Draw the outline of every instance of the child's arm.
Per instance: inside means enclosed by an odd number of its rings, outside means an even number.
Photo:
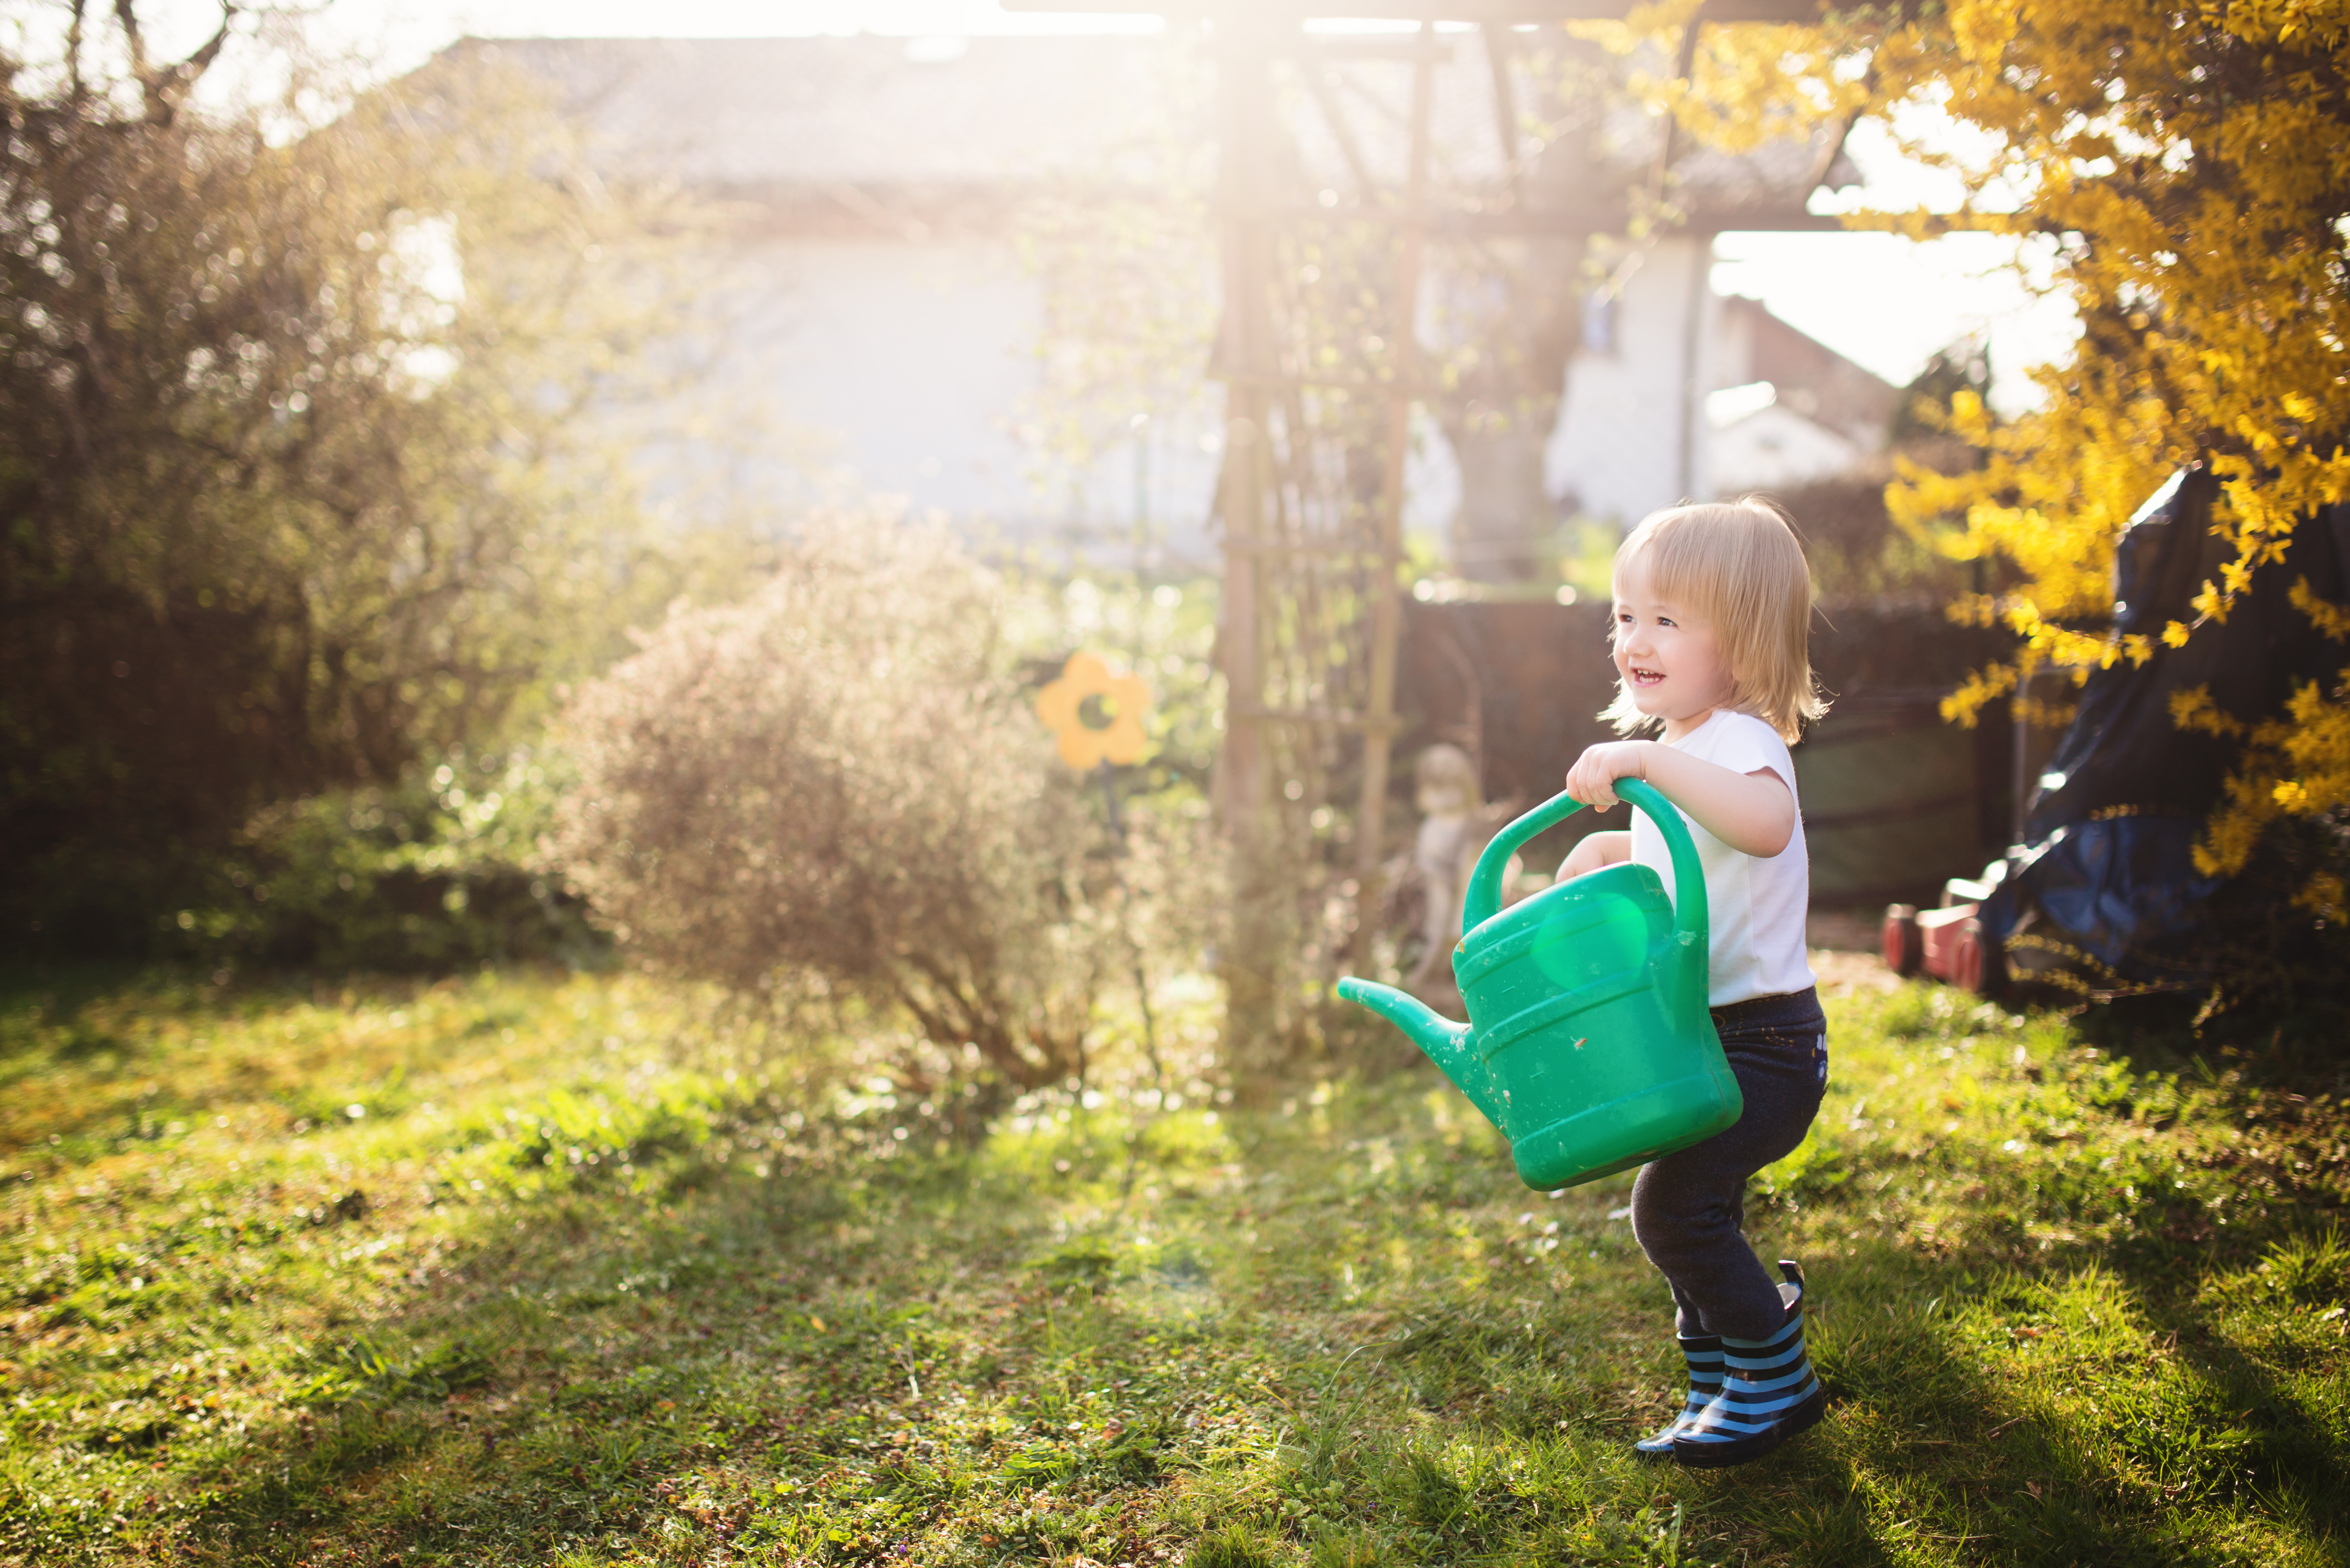
[[[1630,859],[1630,834],[1623,829],[1590,834],[1577,841],[1560,867],[1556,879],[1561,882]]]
[[[1694,758],[1650,740],[1602,743],[1586,749],[1566,776],[1567,792],[1602,812],[1618,804],[1612,784],[1619,777],[1644,777],[1719,840],[1742,853],[1767,859],[1785,850],[1797,824],[1793,793],[1776,773],[1765,768],[1747,775]]]

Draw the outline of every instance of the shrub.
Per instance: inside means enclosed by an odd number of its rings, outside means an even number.
[[[561,758],[519,746],[505,753],[456,749],[413,769],[396,785],[337,791],[263,809],[220,851],[192,857],[183,875],[182,906],[154,918],[159,934],[150,950],[211,962],[242,961],[344,970],[439,971],[487,961],[555,959],[579,965],[604,958],[607,940],[587,919],[578,901],[536,867],[537,849],[562,774]]]
[[[622,941],[657,965],[752,992],[794,987],[910,1019],[931,1047],[925,1070],[981,1070],[1026,1088],[1063,1080],[1081,1065],[1097,991],[1127,963],[1116,871],[1104,855],[1104,828],[1031,711],[1006,635],[1007,585],[962,555],[942,530],[854,514],[814,524],[765,586],[737,606],[675,611],[638,653],[577,695],[564,726],[580,781],[557,811],[557,855]]]

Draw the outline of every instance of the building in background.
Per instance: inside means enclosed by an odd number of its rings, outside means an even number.
[[[1733,296],[1721,299],[1710,378],[1716,389],[1708,394],[1708,488],[1716,495],[1793,488],[1866,470],[1886,447],[1901,390],[1770,314],[1757,300]]]
[[[1212,134],[1211,85],[1173,34],[1153,36],[830,37],[727,40],[468,39],[455,51],[493,57],[551,85],[558,99],[587,116],[613,170],[684,182],[728,213],[723,255],[712,258],[733,326],[716,372],[741,409],[757,410],[777,431],[771,462],[735,465],[743,483],[802,496],[888,493],[987,534],[1180,571],[1215,561],[1211,511],[1220,452],[1220,405],[1202,345],[1196,382],[1137,409],[1082,462],[1060,455],[1046,438],[1046,286],[1023,247],[1039,202],[1083,202],[1088,191],[1134,192],[1166,174],[1149,150]],[[1586,298],[1555,422],[1535,442],[1548,517],[1525,519],[1524,533],[1540,537],[1576,515],[1629,522],[1679,499],[1789,484],[1850,470],[1880,447],[1894,390],[1747,301],[1712,292],[1710,233],[1660,238]],[[1714,209],[1798,211],[1811,185],[1846,178],[1832,147],[1711,165]],[[1447,53],[1438,77],[1439,130],[1461,143],[1454,163],[1492,162],[1491,76],[1473,47]],[[1440,420],[1426,419],[1408,480],[1415,530],[1441,530],[1463,504],[1460,467]],[[1214,234],[1201,234],[1201,266],[1212,267]]]
[[[1026,220],[1039,199],[1079,200],[1104,182],[1142,177],[1119,159],[1165,136],[1168,119],[1184,112],[1153,39],[1113,36],[853,38],[464,40],[452,53],[491,59],[549,83],[558,102],[587,118],[599,155],[615,172],[683,183],[723,215],[710,274],[730,328],[712,368],[721,396],[773,430],[775,462],[741,464],[742,481],[802,499],[887,494],[1007,539],[1128,549],[1139,524],[1201,559],[1221,438],[1204,381],[1189,400],[1122,416],[1120,438],[1088,466],[1055,462],[1040,433],[1045,288],[1023,251]]]
[[[1710,283],[1711,237],[1660,240],[1617,294],[1586,308],[1583,345],[1569,367],[1565,404],[1546,455],[1546,478],[1564,512],[1631,524],[1651,511],[1680,502],[1785,489],[1867,470],[1885,447],[1899,389],[1773,316],[1758,300],[1714,294]]]

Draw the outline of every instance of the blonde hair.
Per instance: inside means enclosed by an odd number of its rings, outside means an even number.
[[[1684,505],[1650,514],[1627,536],[1615,556],[1613,570],[1618,579],[1635,560],[1646,569],[1655,596],[1688,604],[1709,620],[1731,677],[1731,691],[1721,705],[1762,719],[1791,744],[1800,738],[1803,724],[1825,713],[1827,703],[1816,688],[1808,659],[1807,639],[1814,596],[1802,548],[1784,513],[1767,500],[1750,496],[1728,503]],[[1627,735],[1656,721],[1639,711],[1620,681],[1615,701],[1599,716]]]

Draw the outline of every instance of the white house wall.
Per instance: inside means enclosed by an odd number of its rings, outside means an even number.
[[[738,262],[744,300],[724,373],[764,406],[826,493],[840,498],[885,494],[1017,541],[1075,545],[1121,561],[1133,551],[1139,518],[1156,547],[1186,557],[1201,555],[1218,460],[1200,410],[1162,410],[1085,471],[1050,462],[1023,433],[1040,382],[1035,358],[1042,313],[1040,286],[1008,245],[975,240],[926,243],[775,239],[747,245]]]
[[[1128,186],[1196,176],[1190,158],[1214,138],[1213,72],[1192,34],[1175,28],[1160,38],[1084,36],[913,41],[886,38],[469,40],[452,48],[532,73],[586,116],[614,171],[675,180],[770,217],[774,239],[745,241],[752,273],[728,384],[740,387],[743,421],[775,429],[754,462],[720,452],[681,416],[671,446],[702,489],[784,497],[882,493],[1020,539],[1057,541],[1107,560],[1157,549],[1170,566],[1211,564],[1218,390],[1206,387],[1125,436],[1112,410],[1109,447],[1082,472],[1068,472],[1021,431],[1038,392],[1039,289],[989,225],[1025,192],[1098,182]],[[1700,399],[1752,344],[1719,343],[1724,311],[1709,286],[1710,241],[1683,238],[1657,244],[1622,286],[1614,352],[1581,354],[1570,368],[1562,420],[1546,451],[1549,489],[1586,514],[1628,521],[1711,488]],[[1526,151],[1521,136],[1495,137],[1492,57],[1465,35],[1443,41],[1432,115],[1447,179],[1496,192]],[[1822,147],[1793,141],[1735,159],[1702,153],[1688,161],[1683,194],[1693,202],[1801,201]],[[1346,69],[1358,146],[1382,182],[1402,177],[1413,67],[1402,58],[1350,60]],[[1408,469],[1407,525],[1441,531],[1459,504],[1454,456],[1423,414]],[[1368,200],[1339,143],[1308,113],[1295,118],[1301,171],[1333,201]],[[1645,168],[1656,123],[1627,106],[1617,153]],[[1529,39],[1507,51],[1505,66],[1523,76],[1549,68]],[[695,485],[681,480],[663,493],[685,514]]]
[[[723,372],[780,435],[792,478],[837,500],[882,494],[949,515],[971,533],[1153,570],[1211,569],[1220,555],[1210,524],[1220,455],[1219,395],[1208,385],[1187,409],[1145,410],[1152,417],[1083,469],[1057,462],[1023,433],[1038,395],[1041,286],[1008,244],[973,238],[915,242],[781,237],[749,243],[735,262],[743,302]],[[1721,301],[1706,285],[1711,246],[1703,240],[1662,242],[1625,284],[1617,306],[1615,352],[1582,351],[1571,364],[1561,419],[1545,454],[1551,493],[1577,498],[1581,514],[1629,524],[1649,512],[1717,489],[1773,488],[1846,468],[1858,455],[1850,444],[1780,408],[1716,431],[1683,388],[1692,292],[1700,316],[1695,385],[1710,388],[1725,360]],[[1460,498],[1457,465],[1433,420],[1416,418],[1405,524],[1414,533],[1443,534]]]
[[[1552,495],[1573,500],[1582,514],[1629,524],[1652,511],[1711,493],[1701,404],[1689,389],[1711,387],[1721,300],[1711,289],[1711,241],[1702,238],[1660,241],[1623,285],[1616,308],[1614,351],[1584,350],[1570,364],[1559,425],[1546,451],[1546,482]],[[1693,365],[1689,333],[1694,306],[1698,327]]]
[[[1016,541],[1073,546],[1095,559],[1130,564],[1139,544],[1150,567],[1207,566],[1218,555],[1209,525],[1219,460],[1214,389],[1188,410],[1161,410],[1083,470],[1055,462],[1021,434],[1039,388],[1040,286],[1008,245],[975,239],[930,241],[776,239],[748,245],[738,265],[746,299],[724,371],[789,439],[795,462],[836,498],[884,494]],[[1617,351],[1577,355],[1545,468],[1553,494],[1575,493],[1585,514],[1631,523],[1650,511],[1711,491],[1702,403],[1685,462],[1683,370],[1692,270],[1702,284],[1711,252],[1704,241],[1666,241],[1626,283],[1617,309]],[[1419,419],[1409,472],[1407,527],[1441,533],[1459,500],[1457,468],[1434,421]],[[1705,287],[1697,367],[1699,386],[1711,385],[1721,300]]]

